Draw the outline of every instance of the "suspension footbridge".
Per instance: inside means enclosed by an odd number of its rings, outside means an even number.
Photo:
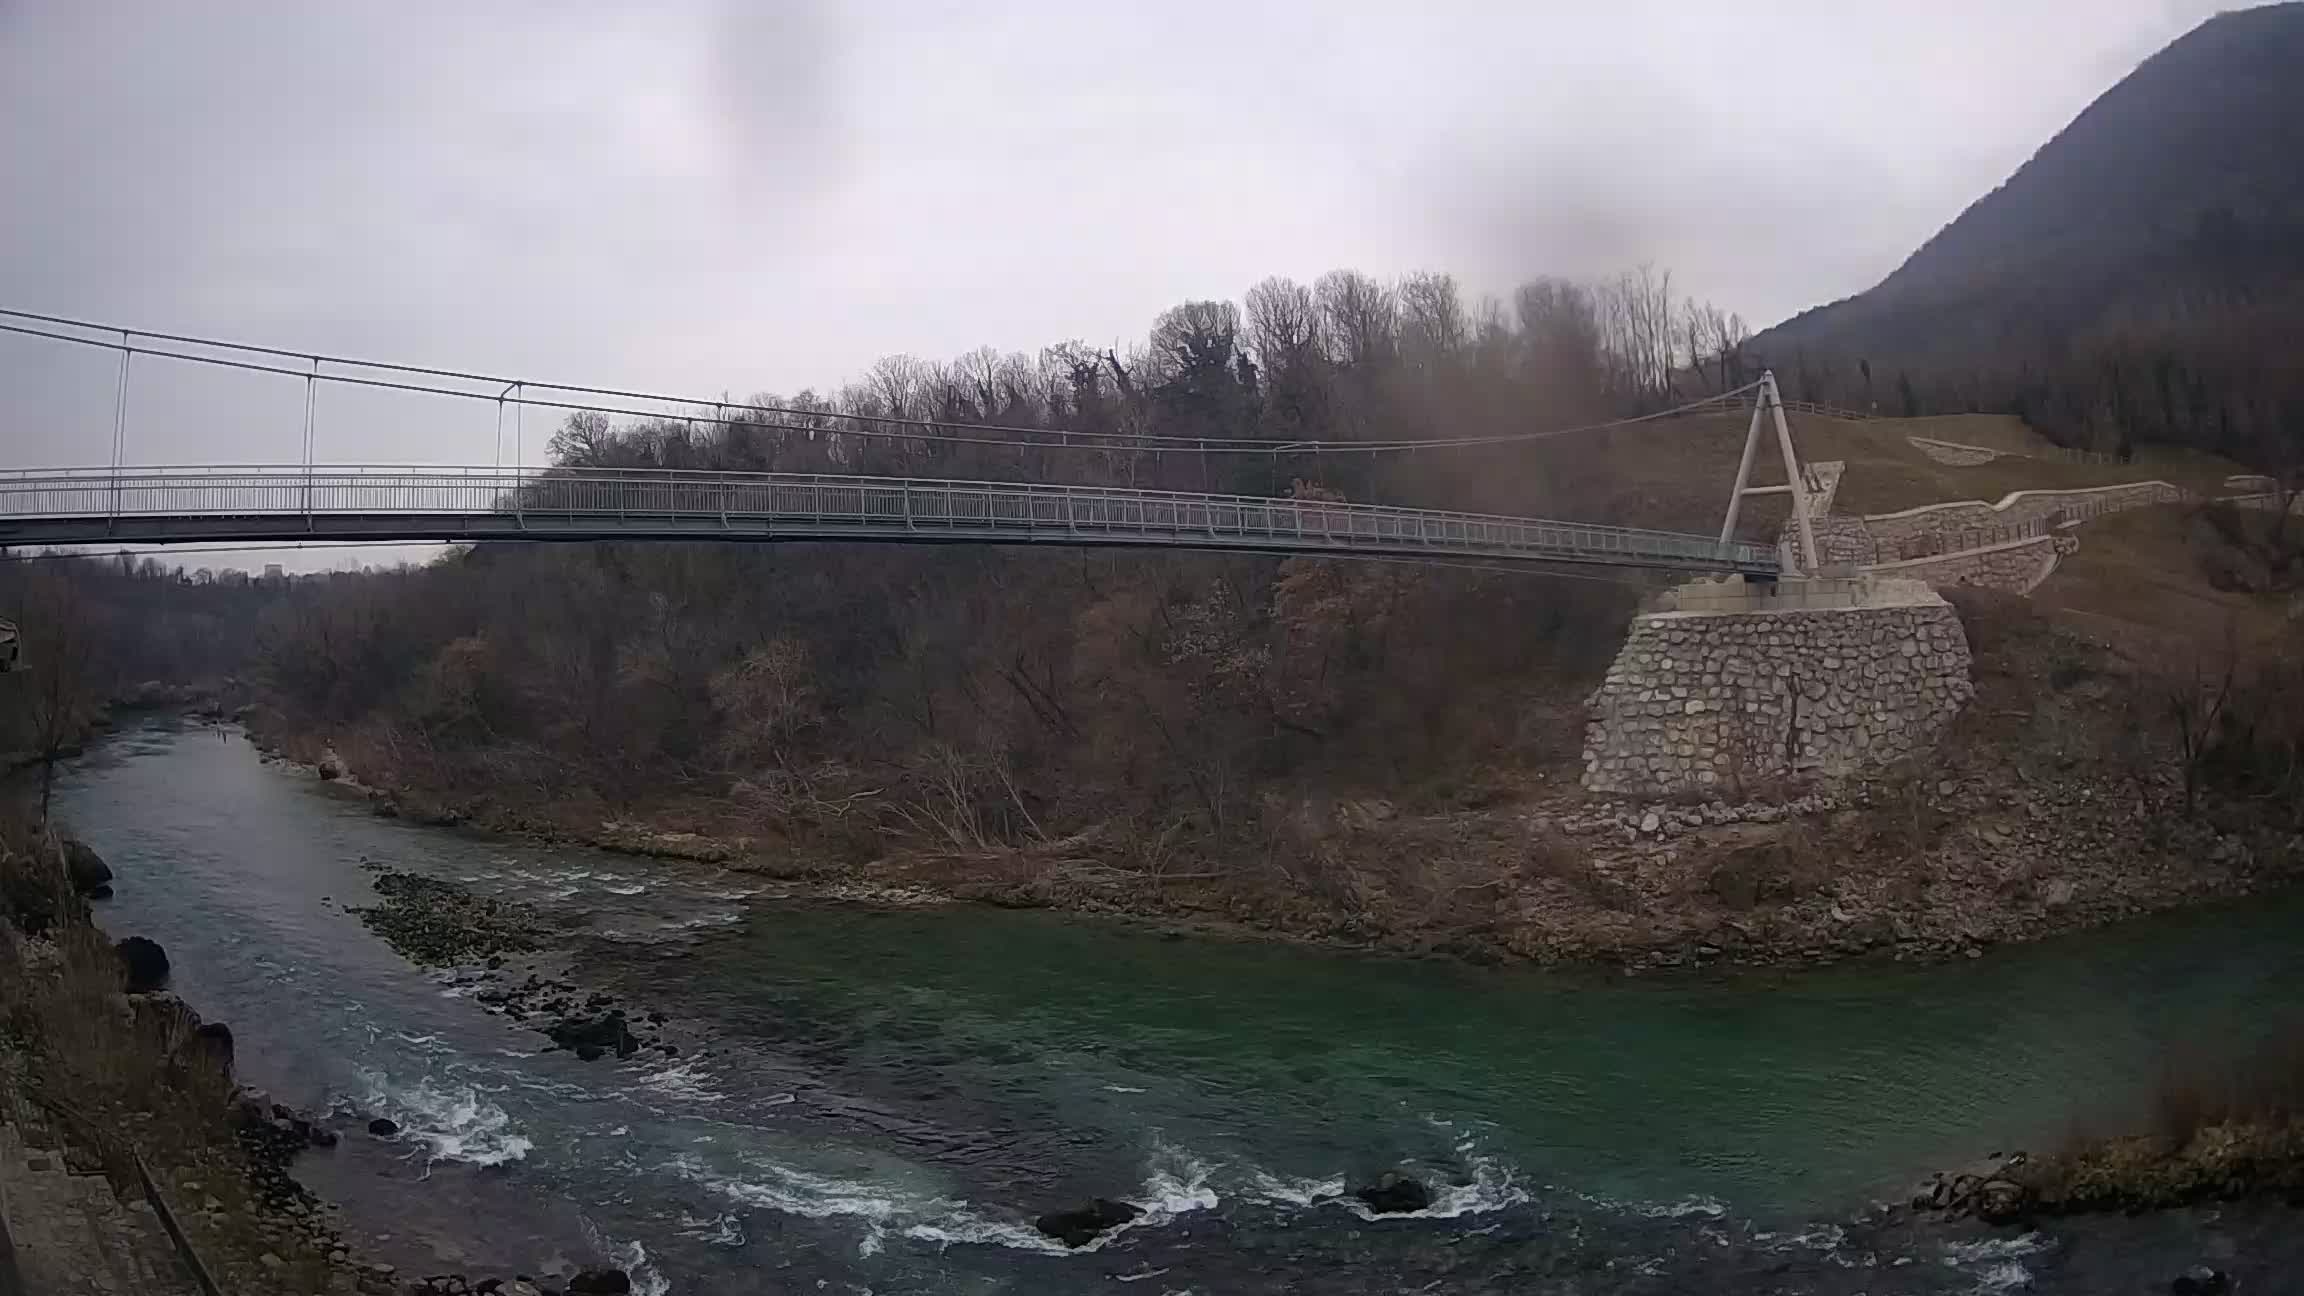
[[[105,466],[0,470],[0,547],[198,543],[679,540],[1009,544],[1184,549],[1611,567],[1774,576],[1814,567],[1796,466],[1772,377],[1701,405],[1741,410],[1749,396],[1752,425],[1726,520],[1717,535],[1292,497],[1262,497],[1032,481],[966,481],[927,477],[584,467],[332,465],[315,462],[314,393],[326,383],[496,402],[500,428],[507,408],[668,417],[628,403],[676,398],[315,355],[0,310],[0,332],[118,353],[112,463]],[[138,466],[123,461],[133,362],[140,358],[282,375],[305,384],[304,463]],[[674,420],[764,426],[797,433],[1120,454],[1392,453],[1511,442],[1593,429],[1569,429],[1516,436],[1388,443],[1277,443],[1230,438],[1169,438],[969,424],[683,401]],[[1752,493],[1791,493],[1805,555],[1733,538],[1737,504]],[[1771,411],[1790,486],[1754,487],[1746,484]],[[1691,406],[1601,428],[1688,412]]]

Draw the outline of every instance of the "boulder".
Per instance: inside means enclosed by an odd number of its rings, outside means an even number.
[[[600,1050],[594,1057],[611,1051],[619,1058],[630,1057],[639,1047],[639,1041],[631,1034],[622,1010],[613,1010],[594,1017],[570,1016],[545,1028],[544,1033],[561,1047],[577,1052],[580,1057],[586,1057],[586,1049]]]
[[[396,1122],[387,1118],[379,1117],[370,1120],[367,1125],[368,1131],[371,1135],[381,1138],[388,1138],[396,1135],[400,1128]]]
[[[192,1033],[192,1046],[195,1051],[206,1055],[223,1069],[229,1071],[233,1064],[235,1044],[233,1035],[229,1027],[221,1022],[208,1022],[197,1026]]]
[[[1095,1197],[1086,1208],[1044,1214],[1035,1219],[1035,1229],[1071,1248],[1083,1246],[1104,1232],[1134,1220],[1142,1214],[1142,1209],[1128,1203]]]
[[[203,1024],[199,1014],[175,994],[163,990],[133,993],[126,997],[132,1019],[139,1030],[165,1048],[172,1048],[189,1037]]]
[[[333,1133],[324,1128],[317,1117],[311,1113],[291,1108],[283,1104],[273,1103],[270,1112],[272,1125],[282,1146],[291,1148],[303,1145],[326,1147],[335,1145],[337,1140]]]
[[[1976,1215],[1985,1222],[1997,1225],[2013,1223],[2023,1216],[2029,1204],[2029,1194],[2023,1186],[2014,1181],[2002,1177],[1983,1180],[1976,1188],[1973,1199],[1973,1208]]]
[[[584,1269],[570,1279],[564,1290],[570,1296],[623,1296],[632,1290],[630,1278],[623,1270],[612,1268]]]
[[[237,1092],[236,1099],[238,1119],[243,1128],[264,1123],[268,1119],[271,1102],[266,1091],[253,1088],[242,1088]]]
[[[170,971],[169,962],[161,946],[148,938],[133,935],[118,942],[115,948],[122,964],[125,989],[130,993],[146,993],[163,989],[167,983]]]
[[[1373,1184],[1357,1188],[1350,1194],[1379,1214],[1402,1214],[1426,1209],[1431,1205],[1432,1196],[1428,1187],[1414,1178],[1386,1172]]]
[[[102,898],[110,895],[114,875],[100,855],[84,842],[74,838],[65,838],[61,844],[68,878],[75,891],[84,896]]]
[[[2222,1296],[2231,1291],[2231,1279],[2223,1272],[2208,1265],[2196,1265],[2189,1268],[2171,1283],[2170,1290],[2173,1296]]]

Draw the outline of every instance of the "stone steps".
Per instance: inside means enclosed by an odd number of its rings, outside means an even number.
[[[0,1126],[0,1209],[15,1250],[15,1262],[29,1293],[43,1296],[197,1296],[197,1287],[181,1266],[173,1246],[147,1204],[139,1198],[119,1201],[105,1175],[87,1172],[83,1159],[72,1155],[50,1126],[35,1117],[18,1121],[14,1109]]]

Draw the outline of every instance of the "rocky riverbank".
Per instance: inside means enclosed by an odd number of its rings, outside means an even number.
[[[2064,1149],[2039,1155],[2016,1152],[1997,1154],[1965,1167],[1932,1175],[1915,1189],[1910,1204],[1917,1211],[1973,1216],[1990,1224],[2015,1225],[2046,1217],[2092,1213],[2132,1213],[2242,1200],[2267,1200],[2304,1210],[2304,1121],[2268,1117],[2214,1121],[2184,1134],[2152,1133],[2079,1140]]]
[[[234,1082],[234,1034],[167,989],[171,965],[158,943],[139,937],[106,941],[81,895],[106,895],[114,879],[100,857],[82,842],[55,843],[11,833],[18,840],[0,846],[0,963],[0,1123],[61,1149],[33,1159],[35,1169],[53,1160],[105,1174],[134,1208],[169,1220],[193,1258],[228,1291],[251,1294],[359,1296],[488,1296],[588,1296],[632,1290],[623,1271],[599,1267],[549,1275],[401,1274],[393,1265],[363,1256],[341,1211],[307,1190],[293,1175],[298,1156],[330,1153],[362,1130],[359,1113],[299,1111]],[[388,902],[367,916],[436,962],[537,946],[541,928],[527,916],[401,875],[378,880]],[[602,1042],[623,1056],[641,1043],[612,1011],[563,1017],[548,1028],[573,1052],[598,1057]],[[157,1231],[85,1245],[150,1249]],[[147,1263],[171,1268],[192,1263],[165,1248]],[[514,1014],[537,986],[499,997]],[[396,1134],[389,1121],[367,1121],[372,1138]],[[48,899],[28,909],[17,903],[36,894]]]
[[[61,1146],[63,1162],[101,1170],[127,1200],[170,1221],[194,1256],[233,1291],[387,1293],[392,1286],[352,1257],[333,1212],[303,1189],[288,1172],[292,1158],[306,1148],[334,1146],[338,1136],[319,1119],[233,1088],[233,1034],[224,1023],[208,1022],[166,987],[170,965],[157,943],[136,936],[112,944],[97,930],[88,905],[70,895],[108,896],[113,878],[88,846],[15,832],[0,852],[0,871],[15,883],[0,908],[0,1055],[0,1118]],[[47,877],[47,905],[24,906],[40,877]],[[134,1247],[126,1236],[96,1246]]]
[[[410,811],[413,795],[338,781],[385,812],[551,844],[721,865],[764,875],[787,897],[881,904],[984,903],[1132,919],[1178,929],[1493,963],[1600,964],[1637,972],[1710,966],[1801,967],[1863,957],[1916,961],[1979,957],[1988,949],[2209,901],[2233,899],[2304,879],[2304,841],[2242,815],[2170,816],[2163,807],[2175,791],[2164,774],[2138,782],[2086,769],[2038,769],[1953,750],[1929,767],[1816,786],[1793,797],[1679,804],[1600,799],[1573,792],[1541,794],[1507,806],[1411,815],[1382,800],[1333,802],[1319,828],[1336,849],[1367,860],[1371,875],[1401,858],[1429,862],[1447,884],[1420,907],[1378,892],[1351,906],[1218,873],[1160,874],[1114,867],[1096,858],[1094,840],[981,852],[923,851],[892,838],[869,860],[835,859],[805,845],[693,830],[694,811],[658,828],[628,818],[587,825],[575,814]]]
[[[1930,754],[1862,776],[1762,788],[1703,802],[1656,802],[1585,794],[1569,764],[1499,771],[1449,796],[1404,801],[1351,793],[1271,798],[1255,842],[1188,847],[1144,840],[1137,826],[1115,823],[995,844],[928,838],[866,788],[797,827],[731,792],[642,802],[607,814],[596,802],[515,793],[466,778],[435,787],[379,740],[347,744],[379,765],[363,769],[272,715],[254,730],[279,753],[301,757],[384,814],[636,855],[712,863],[770,876],[791,895],[882,903],[977,902],[1133,918],[1168,926],[1483,962],[1603,965],[1635,972],[1717,966],[1798,967],[1862,957],[1914,961],[1981,957],[1988,949],[2185,906],[2246,896],[2304,879],[2304,841],[2280,805],[2204,792],[2193,799],[2132,667],[2109,650],[2010,612],[1970,614],[1977,696]]]

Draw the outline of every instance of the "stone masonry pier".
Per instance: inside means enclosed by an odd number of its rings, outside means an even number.
[[[1715,795],[1794,774],[1847,774],[1924,749],[1972,696],[1969,648],[1952,607],[1920,581],[1875,578],[1748,583],[1740,579],[1686,584],[1664,596],[1658,609],[1635,616],[1627,641],[1591,701],[1583,784],[1592,791],[1632,796]]]

